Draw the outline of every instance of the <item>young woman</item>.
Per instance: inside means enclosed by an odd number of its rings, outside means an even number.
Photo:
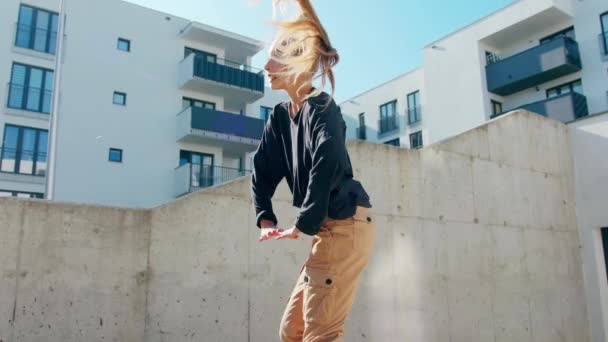
[[[253,158],[252,195],[261,241],[272,239],[297,239],[300,233],[313,236],[311,250],[290,297],[280,325],[280,341],[341,341],[344,333],[344,323],[352,306],[361,273],[367,264],[373,249],[376,226],[375,219],[372,215],[370,199],[360,182],[354,179],[350,160],[345,144],[346,126],[339,108],[332,98],[335,85],[333,70],[339,59],[309,0],[295,0],[301,13],[295,21],[277,23],[278,33],[271,47],[269,60],[265,67],[273,89],[282,89],[288,93],[290,100],[275,106],[265,126],[262,138]],[[293,195],[293,205],[300,209],[294,225],[286,230],[277,228],[277,219],[273,211],[271,200],[277,186],[285,177]],[[322,90],[328,78],[331,85],[332,96]],[[321,77],[321,90],[313,87],[313,78]]]

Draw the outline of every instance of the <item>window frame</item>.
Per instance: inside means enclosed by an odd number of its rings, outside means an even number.
[[[406,98],[408,117],[408,124],[412,125],[417,123],[421,121],[421,112],[420,95],[420,91],[418,88],[418,90],[411,92],[407,94]],[[415,104],[414,108],[410,108],[410,98],[413,98],[413,100]],[[415,120],[413,121],[412,122],[410,113],[412,110],[415,114]]]
[[[11,74],[10,72],[8,95],[6,105],[9,108],[21,110],[38,113],[49,114],[52,110],[52,96],[55,76],[53,70],[28,64],[17,62],[13,62],[11,66]],[[37,109],[30,109],[27,107],[30,89],[39,89],[40,93],[38,102]],[[11,105],[11,100],[13,97],[13,87],[17,87],[15,86],[23,87],[23,91],[20,106],[15,107]],[[15,70],[15,66],[20,66],[25,68],[24,81],[24,85],[13,83],[13,79]],[[41,84],[41,88],[34,87],[30,85],[31,81],[31,75],[33,68],[42,72]],[[49,108],[48,112],[44,110],[45,93],[49,91]],[[51,89],[46,89],[44,86],[46,85],[49,74],[52,76]]]
[[[123,149],[110,147],[109,150],[108,157],[108,161],[118,163],[123,163]],[[113,160],[112,157],[112,152],[116,152],[115,151],[119,152],[119,156],[120,156],[119,160]]]
[[[410,133],[409,137],[410,143],[410,148],[413,149],[419,149],[423,147],[422,132],[422,130],[416,132]],[[418,146],[414,146],[414,142],[413,138],[416,138],[419,137],[420,143]]]
[[[41,133],[46,133],[46,146],[48,150],[48,130],[27,126],[5,123],[3,133],[3,138],[0,150],[0,173],[16,174],[23,175],[28,175],[40,177],[45,177],[47,169],[45,168],[44,174],[41,175],[37,174],[38,168],[38,164],[41,160],[48,165],[48,161],[46,157],[47,151],[39,151],[41,144]],[[7,130],[11,127],[18,130],[17,131],[16,145],[14,155],[14,165],[12,171],[6,171],[1,168],[4,161],[4,154],[6,149],[7,149],[5,140],[7,136]],[[24,131],[27,129],[35,132],[34,145],[33,150],[29,151],[23,149],[24,135]],[[21,172],[21,163],[24,159],[22,158],[24,152],[32,152],[32,160],[25,160],[32,163],[32,172]],[[45,158],[40,158],[43,154]]]
[[[575,37],[576,37],[576,33],[574,25],[571,26],[546,36],[539,39],[539,44],[543,44],[549,42],[558,37],[569,31],[573,32]]]
[[[182,104],[183,106],[184,101],[188,101],[190,105],[189,106],[182,109],[183,110],[194,107],[199,108],[209,109],[212,110],[216,110],[216,103],[203,100],[201,100],[189,97],[183,96],[182,99]],[[196,102],[202,103],[202,107],[198,107],[193,104]],[[207,106],[211,107],[213,108],[208,108]]]
[[[397,99],[395,99],[380,105],[379,108],[380,119],[379,120],[379,130],[380,134],[392,131],[398,128],[397,115]],[[383,108],[389,108],[389,105],[392,105],[393,111],[392,115],[387,114],[385,118],[383,116]],[[390,119],[393,118],[395,127],[389,127]],[[385,129],[383,129],[382,121],[387,122]],[[388,114],[388,109],[387,112]]]
[[[601,29],[601,33],[603,37],[603,43],[604,51],[603,51],[605,55],[608,55],[608,27],[605,27],[603,18],[606,17],[606,23],[608,23],[608,11],[605,11],[599,15],[600,25]]]
[[[47,54],[56,55],[58,27],[53,31],[53,18],[56,18],[55,21],[59,26],[59,13],[43,8],[22,3],[19,4],[17,16],[17,25],[13,45],[20,48],[28,49]],[[48,14],[49,18],[47,26],[44,30],[46,30],[45,46],[44,50],[35,49],[35,43],[36,31],[38,30],[37,25],[39,12],[44,12]],[[28,39],[28,46],[24,46],[18,45],[18,40],[20,31],[19,27],[25,25],[29,26],[30,31]],[[21,16],[21,10],[25,7],[32,9],[32,15],[31,22],[26,24],[20,22]],[[50,51],[53,33],[55,38],[54,50]]]
[[[125,52],[131,52],[131,40],[125,38],[119,37],[117,39],[117,50]],[[127,45],[127,46],[126,50],[121,48],[121,43],[126,43]]]
[[[45,194],[41,193],[24,191],[10,190],[4,189],[0,189],[0,193],[11,193],[11,195],[6,197],[18,197],[18,196],[14,194],[26,194],[31,196],[28,198],[34,198],[43,199]],[[4,197],[0,195],[0,198]]]
[[[397,138],[391,139],[384,142],[384,144],[393,146],[400,147],[400,139],[398,136]],[[396,142],[397,142],[397,145],[393,144]]]
[[[550,88],[547,88],[545,92],[546,98],[546,99],[553,98],[549,96],[549,92],[553,90],[560,89],[565,86],[568,86],[570,92],[566,93],[561,93],[554,96],[553,97],[571,93],[574,93],[574,90],[573,85],[578,82],[580,82],[582,88],[582,79],[580,78],[575,80],[567,82],[564,83]]]
[[[492,113],[492,117],[495,117],[503,113],[503,103],[499,101],[492,99],[491,98]],[[496,108],[497,104],[500,108],[500,112],[496,112]]]
[[[113,101],[112,101],[114,105],[126,106],[127,104],[127,93],[125,92],[114,91],[113,94]],[[116,98],[117,94],[119,96],[123,96],[123,101],[122,103],[116,102]]]
[[[271,112],[275,109],[274,108],[260,105],[260,119],[267,121],[270,117]]]

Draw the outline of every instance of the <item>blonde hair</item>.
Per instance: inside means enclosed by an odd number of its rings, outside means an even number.
[[[273,19],[278,31],[270,49],[271,58],[284,65],[285,69],[278,73],[285,76],[294,76],[294,83],[302,74],[310,74],[312,79],[321,77],[321,87],[308,94],[305,98],[318,95],[324,88],[328,79],[331,86],[331,92],[332,98],[335,90],[335,78],[333,69],[339,61],[339,56],[336,50],[331,44],[326,32],[309,0],[295,0],[301,12],[294,21],[276,21],[277,7],[284,5],[284,0],[273,0]],[[298,91],[304,86],[303,84]]]

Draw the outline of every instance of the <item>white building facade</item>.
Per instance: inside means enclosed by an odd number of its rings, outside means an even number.
[[[153,10],[120,0],[65,0],[65,32],[59,89],[53,89],[58,40],[59,0],[9,0],[0,2],[0,47],[0,74],[3,103],[0,118],[0,137],[2,155],[0,161],[0,196],[44,197],[48,162],[49,122],[53,95],[59,91],[54,200],[136,207],[151,207],[198,189],[218,184],[249,173],[251,155],[259,142],[268,110],[285,97],[266,88],[264,71],[251,67],[251,58],[263,48],[262,42],[200,23]]]

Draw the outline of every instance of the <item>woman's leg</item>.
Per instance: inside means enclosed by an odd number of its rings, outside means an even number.
[[[302,342],[304,327],[304,323],[302,311],[303,309],[304,273],[301,271],[295,286],[289,299],[281,320],[279,331],[280,340],[283,342]]]
[[[303,273],[302,305],[304,325],[303,342],[328,342],[341,341],[344,333],[344,325],[354,301],[361,273],[367,265],[374,246],[376,225],[374,220],[367,208],[359,207],[354,217],[342,220],[329,220],[324,226],[326,230],[315,237],[317,241],[306,263]]]

